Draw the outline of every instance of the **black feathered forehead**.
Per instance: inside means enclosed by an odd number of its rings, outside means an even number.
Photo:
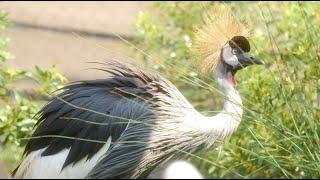
[[[241,49],[241,50],[245,52],[249,52],[250,50],[250,45],[248,39],[243,36],[236,36],[232,38],[229,42],[230,46],[233,48]]]

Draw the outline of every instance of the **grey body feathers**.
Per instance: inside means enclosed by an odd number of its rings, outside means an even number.
[[[111,77],[101,80],[83,81],[74,83],[62,89],[62,93],[52,99],[38,114],[39,119],[33,137],[51,135],[65,136],[86,139],[104,141],[111,137],[112,143],[108,151],[87,176],[87,178],[146,178],[157,165],[168,159],[182,155],[184,151],[190,152],[202,148],[204,141],[198,133],[178,129],[182,126],[183,118],[189,114],[198,114],[175,86],[161,76],[144,72],[132,66],[120,63],[110,63],[103,71],[110,73]],[[26,155],[36,150],[47,147],[41,156],[48,156],[57,153],[66,148],[71,148],[63,167],[75,164],[83,158],[89,159],[104,145],[99,143],[53,137],[48,138],[30,139],[25,150]],[[89,124],[84,121],[99,123],[108,123],[105,125]],[[75,120],[78,117],[81,121]]]

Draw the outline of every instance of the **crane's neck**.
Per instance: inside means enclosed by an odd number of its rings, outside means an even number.
[[[218,114],[222,114],[226,113],[231,116],[236,120],[240,121],[242,116],[243,111],[243,107],[241,98],[238,92],[235,88],[235,82],[234,77],[230,77],[230,76],[234,76],[226,69],[228,69],[227,64],[220,62],[218,65],[217,70],[215,76],[217,82],[218,82],[220,89],[224,96],[224,103],[223,110]]]
[[[238,92],[235,88],[235,81],[233,77],[230,78],[230,72],[228,72],[228,65],[222,62],[221,61],[218,65],[215,77],[220,87],[220,88],[224,95],[224,105],[222,111],[216,115],[207,119],[212,122],[211,132],[214,137],[219,139],[223,140],[234,132],[237,128],[241,120],[243,112],[243,108],[242,101]]]

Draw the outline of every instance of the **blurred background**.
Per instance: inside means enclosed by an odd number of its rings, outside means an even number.
[[[1,1],[0,6],[0,158],[0,177],[5,177],[3,168],[12,171],[20,161],[26,140],[30,135],[36,120],[34,116],[51,97],[50,93],[69,82],[78,80],[103,78],[107,75],[99,71],[85,69],[98,65],[87,64],[88,61],[107,61],[113,59],[135,63],[160,73],[176,85],[197,110],[206,115],[212,115],[222,107],[222,98],[217,91],[214,79],[210,76],[201,76],[196,67],[197,57],[191,52],[194,27],[203,23],[202,14],[217,6],[226,6],[232,9],[233,15],[251,25],[251,35],[249,40],[252,45],[252,53],[260,57],[266,62],[265,66],[247,68],[237,73],[238,89],[242,97],[245,109],[243,119],[236,133],[225,143],[201,155],[193,155],[189,160],[200,170],[204,177],[213,178],[320,178],[320,172],[320,70],[320,3],[316,2],[128,2],[75,2],[13,2]]]
[[[5,12],[9,13],[8,17],[13,23],[12,27],[4,31],[5,36],[11,39],[8,47],[8,51],[14,54],[15,58],[7,62],[8,64],[18,68],[33,71],[35,65],[47,69],[54,65],[70,80],[75,80],[101,77],[101,73],[97,72],[85,72],[84,69],[88,67],[87,61],[101,61],[116,57],[119,58],[124,58],[130,54],[124,44],[116,35],[117,34],[127,39],[132,39],[134,34],[134,24],[137,20],[139,11],[145,10],[153,2],[93,2],[95,1],[87,2],[76,1],[70,2],[11,2],[0,2],[0,9]],[[105,50],[98,47],[103,46]]]

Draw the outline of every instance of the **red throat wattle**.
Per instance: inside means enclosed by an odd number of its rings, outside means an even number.
[[[228,79],[233,86],[234,87],[236,87],[237,83],[234,75],[230,72],[227,73]]]

